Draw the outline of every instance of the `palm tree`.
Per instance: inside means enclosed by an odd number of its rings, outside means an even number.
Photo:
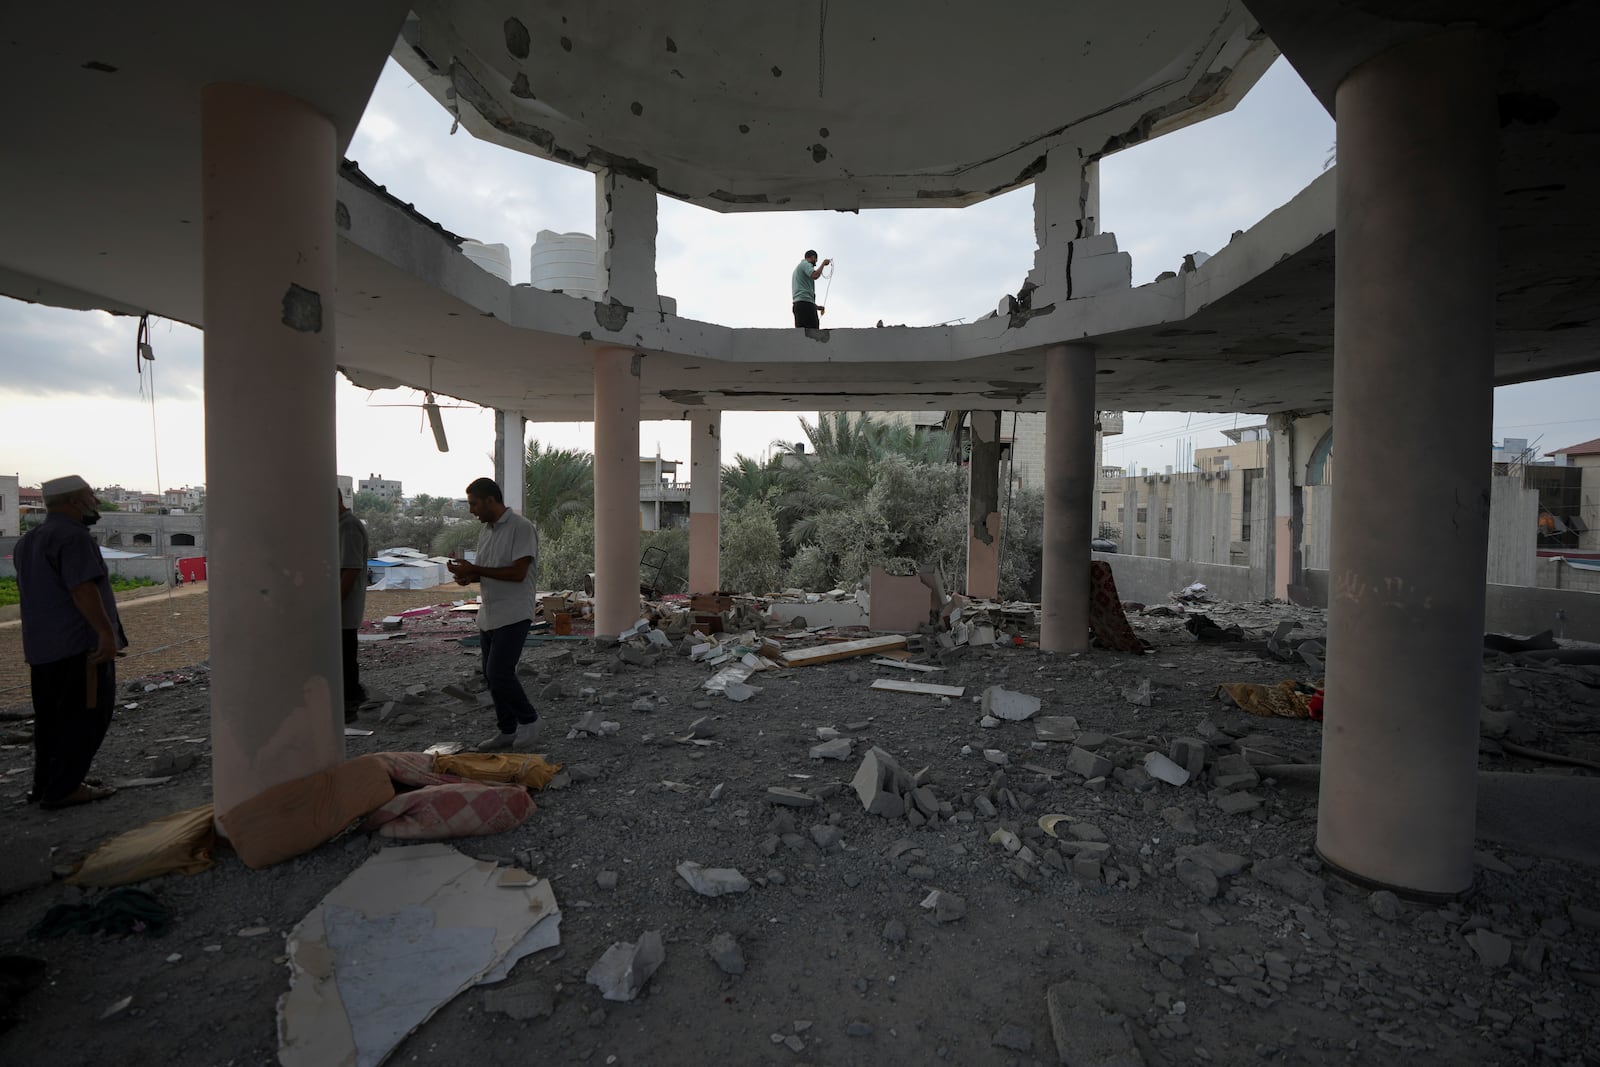
[[[592,454],[579,450],[547,448],[537,439],[528,443],[525,464],[523,514],[543,530],[556,530],[567,516],[592,512],[594,504],[594,471]]]

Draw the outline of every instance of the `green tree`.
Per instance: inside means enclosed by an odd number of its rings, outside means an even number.
[[[430,550],[432,555],[447,555],[470,548],[475,548],[483,526],[476,519],[445,522],[433,539]]]
[[[689,531],[685,528],[670,528],[661,530],[641,532],[641,584],[653,584],[664,593],[682,592],[687,589],[689,561]],[[656,557],[650,550],[657,548],[664,554],[659,571],[653,565],[645,566],[646,559]]]
[[[547,448],[537,439],[527,444],[523,514],[543,531],[560,529],[567,517],[584,514],[594,515],[594,470],[592,453],[576,450]]]
[[[355,493],[353,497],[351,510],[364,518],[370,515],[388,514],[395,510],[390,501],[384,497],[369,490],[362,490]]]
[[[550,590],[568,590],[583,589],[588,575],[594,568],[594,517],[592,512],[568,515],[558,526],[553,537],[546,534],[542,536],[539,563],[540,573],[539,588]]]
[[[724,590],[766,593],[778,588],[782,578],[782,544],[772,510],[767,504],[751,503],[725,514],[720,527],[721,576]]]

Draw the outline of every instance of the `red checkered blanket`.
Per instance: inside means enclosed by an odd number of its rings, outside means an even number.
[[[402,793],[370,814],[361,829],[392,838],[431,840],[500,833],[520,825],[537,807],[526,788],[519,785],[489,785],[473,782],[451,782],[446,784],[430,785]]]

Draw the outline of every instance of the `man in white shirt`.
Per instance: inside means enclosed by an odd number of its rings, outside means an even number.
[[[505,506],[502,490],[492,478],[478,478],[466,488],[470,513],[485,525],[479,536],[475,562],[452,560],[448,566],[458,585],[480,582],[482,604],[478,613],[482,672],[494,702],[499,733],[480,744],[479,751],[513,750],[523,752],[535,750],[543,724],[515,673],[534,616],[536,593],[538,534],[533,523]]]

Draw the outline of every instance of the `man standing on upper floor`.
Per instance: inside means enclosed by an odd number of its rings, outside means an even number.
[[[345,506],[342,492],[336,488],[338,499],[338,532],[341,611],[341,645],[343,668],[344,721],[349,723],[357,720],[359,707],[368,697],[360,681],[357,657],[358,633],[364,614],[364,599],[367,586],[367,571],[370,554],[369,539],[363,522]]]
[[[99,520],[99,499],[83,478],[74,475],[43,482],[42,491],[48,514],[45,523],[29,532],[16,544],[13,555],[20,594],[24,655],[31,668],[35,754],[34,783],[29,798],[49,810],[101,800],[116,791],[85,777],[110,725],[116,690],[114,659],[127,646],[103,557],[88,528]]]
[[[824,259],[818,265],[818,253],[814,250],[808,250],[804,255],[802,262],[796,266],[792,273],[792,295],[795,326],[803,328],[820,328],[820,314],[825,310],[815,303],[814,281],[823,274],[823,269],[831,263],[831,259]]]
[[[494,480],[486,477],[474,480],[466,489],[470,513],[483,522],[474,562],[453,559],[448,566],[458,585],[480,582],[482,602],[478,615],[482,672],[494,702],[499,733],[480,744],[479,751],[513,750],[524,753],[535,750],[543,724],[515,673],[535,611],[538,546],[538,534],[534,523],[505,506],[502,490]]]

